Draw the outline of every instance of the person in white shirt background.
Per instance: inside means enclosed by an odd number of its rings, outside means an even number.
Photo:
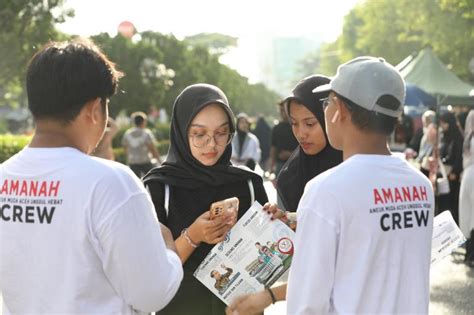
[[[465,263],[474,268],[474,188],[474,110],[470,110],[466,120],[464,133],[463,154],[463,165],[464,169],[460,186],[459,205],[459,217],[460,229],[468,239],[466,246]]]
[[[319,175],[308,183],[297,210],[298,224],[295,240],[295,252],[290,270],[287,295],[287,314],[427,314],[429,302],[429,277],[434,206],[434,197],[431,184],[425,176],[406,161],[391,154],[387,144],[387,136],[391,134],[397,119],[402,114],[405,95],[405,83],[397,70],[381,58],[359,57],[340,66],[334,78],[328,85],[315,88],[314,93],[331,92],[325,103],[326,128],[330,144],[335,148],[343,151],[343,163]]]
[[[127,163],[133,172],[140,178],[141,178],[145,175],[155,166],[154,163],[161,163],[161,160],[159,152],[156,147],[156,140],[151,130],[146,128],[148,119],[147,115],[143,112],[134,112],[131,116],[134,126],[126,131],[122,139],[122,145],[125,151],[125,155],[127,156]]]
[[[149,195],[139,180],[129,168],[113,161],[89,156],[103,136],[107,123],[109,98],[115,93],[121,74],[102,52],[92,42],[85,39],[77,39],[71,42],[50,43],[33,56],[27,71],[28,104],[36,123],[36,129],[30,144],[0,166],[0,290],[3,294],[3,314],[134,314],[162,309],[175,294],[184,275],[170,230],[159,224]]]
[[[252,170],[255,170],[256,164],[260,162],[261,154],[260,144],[258,138],[254,134],[250,132],[250,123],[249,118],[246,113],[241,113],[237,115],[236,122],[236,133],[232,140],[232,153],[231,160],[234,165],[243,165],[248,167]]]

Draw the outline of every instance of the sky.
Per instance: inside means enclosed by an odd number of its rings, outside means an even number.
[[[237,1],[221,0],[165,0],[66,0],[65,7],[75,9],[75,16],[57,27],[65,33],[88,36],[107,31],[113,37],[117,32],[117,26],[123,21],[131,21],[139,32],[150,30],[167,34],[171,33],[180,39],[190,35],[206,32],[215,32],[238,37],[240,45],[221,60],[255,82],[255,68],[256,59],[254,51],[257,41],[261,36],[282,37],[294,36],[312,38],[328,42],[335,40],[342,30],[343,18],[360,0],[241,0]]]

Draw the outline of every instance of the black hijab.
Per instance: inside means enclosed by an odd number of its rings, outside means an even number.
[[[234,116],[227,99],[225,95],[218,87],[207,84],[197,84],[186,87],[176,99],[173,108],[172,119],[170,129],[170,146],[167,157],[162,165],[150,171],[143,179],[145,184],[150,181],[154,181],[175,186],[192,189],[197,188],[203,185],[216,186],[245,180],[258,177],[257,174],[231,165],[230,160],[232,149],[231,144],[227,145],[226,150],[214,166],[205,166],[193,157],[189,147],[188,134],[188,129],[194,117],[206,106],[210,104],[218,104],[226,113],[229,119],[230,131],[231,134],[235,132],[235,127]]]
[[[250,126],[249,122],[248,117],[245,113],[241,113],[237,115],[236,127],[237,131],[236,133],[238,138],[238,152],[237,152],[239,159],[242,155],[242,151],[245,140],[247,136],[248,131],[241,130],[239,126],[240,121],[243,120],[245,120]]]
[[[292,211],[296,211],[300,199],[304,191],[306,183],[313,178],[323,172],[341,163],[342,161],[342,152],[331,147],[326,133],[325,126],[324,113],[320,99],[320,94],[317,96],[311,91],[318,86],[329,83],[330,79],[324,76],[314,75],[306,78],[299,82],[293,90],[291,94],[285,100],[285,106],[288,114],[291,101],[295,100],[305,106],[308,110],[312,112],[319,122],[322,128],[327,144],[325,148],[315,155],[306,155],[300,145],[298,146],[283,167],[277,179],[277,192],[286,210]]]

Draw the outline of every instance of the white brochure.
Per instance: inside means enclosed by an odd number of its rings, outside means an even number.
[[[459,228],[456,224],[450,212],[451,211],[444,211],[435,217],[433,223],[432,249],[431,258],[431,262],[432,264],[439,261],[445,257],[451,254],[454,250],[462,245],[466,240],[463,234]]]
[[[278,280],[290,266],[293,254],[293,241],[295,233],[286,225],[279,220],[270,221],[271,216],[264,211],[259,203],[255,202],[229,232],[225,240],[214,247],[195,272],[194,276],[225,303],[230,304],[234,297],[247,293],[255,292],[270,286]]]

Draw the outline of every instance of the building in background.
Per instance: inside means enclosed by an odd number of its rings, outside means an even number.
[[[299,63],[306,55],[318,49],[322,41],[316,38],[312,39],[304,37],[274,37],[260,36],[257,42],[259,47],[257,47],[258,59],[259,80],[272,90],[283,96],[287,94],[296,81],[300,80],[298,71]]]

